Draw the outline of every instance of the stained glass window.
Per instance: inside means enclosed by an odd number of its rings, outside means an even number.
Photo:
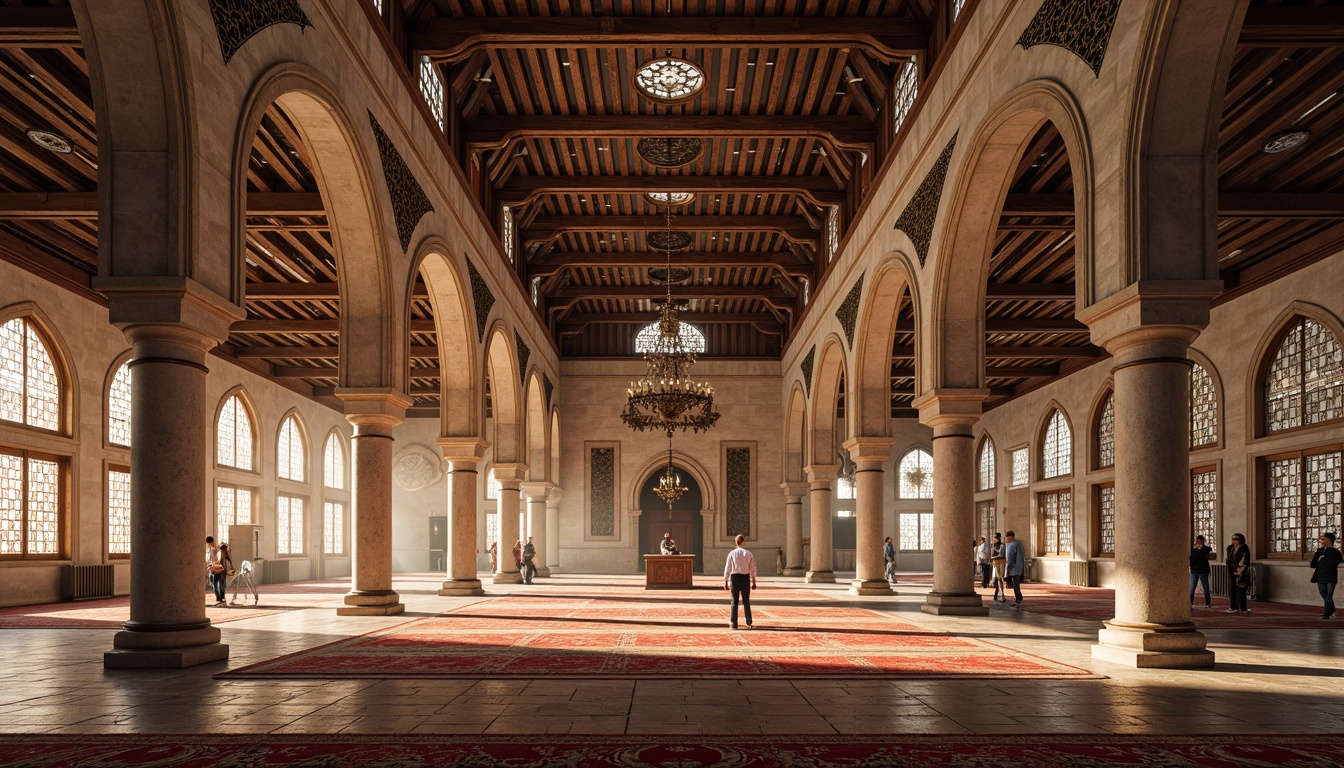
[[[419,85],[420,91],[434,118],[441,130],[446,130],[445,106],[445,92],[443,80],[437,65],[428,56],[422,56],[419,69]]]
[[[981,444],[978,463],[978,490],[982,491],[996,488],[996,458],[995,449],[992,439],[986,437]]]
[[[55,364],[41,335],[26,318],[16,318],[0,325],[0,419],[47,430],[60,430],[61,388]]]
[[[1271,554],[1300,555],[1302,548],[1302,510],[1301,506],[1302,480],[1302,461],[1300,457],[1280,459],[1267,462],[1268,526],[1267,551]]]
[[[1338,419],[1344,416],[1344,356],[1337,338],[1329,329],[1310,319],[1300,318],[1288,330],[1272,360],[1265,380],[1265,412],[1268,431],[1276,431]]]
[[[239,395],[232,395],[221,409],[217,425],[217,463],[223,466],[246,470],[253,469],[253,431],[251,419]]]
[[[58,458],[14,450],[0,451],[0,558],[57,558],[64,552],[61,487],[62,462]]]
[[[895,78],[892,94],[893,100],[893,134],[898,134],[910,113],[918,96],[918,66],[916,57],[912,57],[910,61],[901,65]]]
[[[699,329],[687,323],[681,322],[679,326],[679,333],[683,347],[688,351],[698,354],[704,354],[706,347],[705,337]],[[659,336],[659,324],[655,322],[644,327],[638,332],[635,343],[635,352],[641,354],[652,352]]]
[[[129,555],[131,540],[131,506],[130,487],[131,475],[124,469],[108,469],[107,505],[108,509],[108,554],[113,556],[122,555]]]
[[[331,501],[324,501],[324,553],[330,555],[342,555],[346,552],[344,546],[345,520],[345,508],[343,502]]]
[[[1192,499],[1192,536],[1204,535],[1207,544],[1217,552],[1221,542],[1217,516],[1218,494],[1218,476],[1216,470],[1193,471],[1191,479]]]
[[[899,482],[899,499],[933,499],[933,457],[929,452],[919,447],[907,452],[900,462],[898,470]]]
[[[1216,444],[1218,437],[1218,404],[1212,378],[1206,369],[1198,363],[1193,363],[1190,374],[1190,399],[1191,409],[1190,432],[1190,445],[1192,449],[1204,446]]]
[[[345,489],[345,455],[343,443],[336,433],[332,433],[327,439],[324,450],[324,485],[329,488],[338,489]]]
[[[1098,419],[1097,430],[1097,459],[1099,468],[1113,467],[1115,463],[1115,431],[1114,408],[1114,395],[1108,392]]]
[[[1099,538],[1099,554],[1114,554],[1115,550],[1115,489],[1113,485],[1106,485],[1098,487],[1098,516]]]
[[[227,541],[230,526],[252,524],[253,492],[247,488],[222,483],[217,485],[216,502],[216,526],[215,533],[217,540]]]
[[[904,512],[899,514],[899,548],[903,551],[933,551],[933,514],[929,512]]]
[[[992,542],[996,526],[997,520],[996,505],[993,499],[977,502],[977,518],[979,531],[979,535],[985,537],[987,541]]]
[[[1027,448],[1022,448],[1011,451],[1012,479],[1012,486],[1017,487],[1024,486],[1029,483],[1029,454]]]
[[[1055,408],[1051,414],[1042,443],[1042,477],[1046,479],[1068,475],[1071,471],[1071,454],[1072,444],[1070,428],[1062,412]]]
[[[1303,551],[1307,553],[1314,552],[1319,537],[1325,532],[1339,532],[1341,528],[1341,511],[1344,506],[1341,502],[1341,451],[1335,451],[1305,456],[1305,499],[1304,508],[1305,516],[1303,529],[1304,547]]]
[[[108,439],[110,443],[129,447],[131,443],[131,370],[128,364],[122,363],[114,376],[108,393]]]
[[[306,453],[298,420],[292,414],[283,421],[279,435],[277,450],[277,473],[280,478],[303,482],[306,478]]]
[[[277,500],[277,555],[301,555],[304,551],[304,499],[280,493]]]
[[[1071,491],[1062,491],[1043,493],[1038,496],[1038,511],[1042,535],[1042,554],[1048,556],[1066,556],[1071,554],[1072,520]]]
[[[661,101],[678,101],[695,95],[703,86],[705,82],[704,74],[696,65],[684,60],[672,58],[664,58],[649,62],[636,72],[635,82],[640,91],[647,96]]]

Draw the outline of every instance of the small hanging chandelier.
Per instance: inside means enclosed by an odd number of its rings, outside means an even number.
[[[683,496],[688,490],[681,482],[680,474],[675,471],[673,463],[672,436],[669,431],[668,442],[668,464],[664,474],[660,477],[658,487],[654,489],[654,493],[660,498],[667,502],[669,510],[669,515],[671,515],[673,504]]]

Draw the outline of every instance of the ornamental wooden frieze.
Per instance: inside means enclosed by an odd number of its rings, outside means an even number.
[[[904,232],[913,243],[921,267],[925,264],[934,231],[934,227],[946,176],[957,138],[955,133],[915,192],[896,222],[894,228]]]
[[[486,330],[488,318],[496,299],[486,283],[469,258],[466,261],[470,281],[479,340],[483,341]]]
[[[852,349],[864,276],[862,273],[848,294],[835,313],[841,324],[850,348]]]
[[[526,381],[527,367],[531,353],[530,349],[524,341],[519,333],[515,329],[515,340],[521,381]]]
[[[219,41],[224,63],[228,64],[233,56],[250,38],[269,26],[285,23],[298,25],[301,31],[313,25],[296,0],[207,0]]]
[[[543,372],[542,377],[543,387],[545,395],[545,402],[547,410],[549,411],[551,407],[554,388],[554,384],[547,374]]]
[[[386,134],[370,111],[369,116],[375,136],[386,183],[390,196],[400,243],[404,251],[408,248],[413,231],[420,220],[434,209],[423,189],[387,134]]]
[[[803,375],[807,394],[810,398],[810,390],[815,360],[816,347],[814,344],[801,363],[800,368]]]
[[[1017,43],[1025,49],[1038,45],[1054,45],[1068,50],[1083,60],[1098,78],[1119,10],[1120,0],[1046,0],[1019,39]]]

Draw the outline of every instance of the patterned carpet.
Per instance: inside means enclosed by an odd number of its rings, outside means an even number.
[[[1213,597],[1213,610],[1204,611],[1202,593],[1196,597],[1199,607],[1192,609],[1192,620],[1199,629],[1290,629],[1297,628],[1330,629],[1344,626],[1344,621],[1322,621],[1318,618],[1322,609],[1318,604],[1313,606],[1259,601],[1250,601],[1251,614],[1228,614],[1224,612],[1230,605],[1227,598]],[[1114,590],[1063,585],[1034,583],[1022,585],[1024,600],[1020,609],[1059,617],[1100,622],[1114,617]],[[977,588],[988,606],[995,607],[992,598],[993,591]]]
[[[908,678],[1091,678],[1095,673],[979,640],[935,631],[907,614],[882,613],[838,602],[817,592],[792,589],[762,589],[753,594],[754,629],[729,630],[725,593],[711,590],[648,593],[637,587],[586,589],[563,587],[561,591],[485,599],[437,616],[423,618],[220,674],[220,678],[639,678],[678,677],[903,679]]]
[[[1033,767],[1186,766],[1193,768],[1253,768],[1263,766],[1323,767],[1344,765],[1344,749],[1338,736],[1046,736],[746,736],[736,737],[632,736],[361,736],[340,734],[317,736],[106,735],[0,736],[0,754],[5,765],[38,768],[65,766],[192,768],[207,766],[465,766],[507,765],[512,767],[577,766],[596,768],[693,768],[697,766],[749,766],[753,768],[822,768],[826,766],[889,766],[895,768],[937,766]]]
[[[109,599],[0,608],[0,629],[118,629],[130,618],[129,596]],[[329,605],[334,607],[342,604],[342,597],[349,589],[348,581],[342,585],[328,582],[259,586],[260,602],[254,605],[251,597],[240,597],[238,604],[230,608],[215,608],[213,595],[201,597],[207,606],[207,617],[216,624],[263,616],[289,610]]]

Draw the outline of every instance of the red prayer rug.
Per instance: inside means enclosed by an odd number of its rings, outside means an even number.
[[[1248,603],[1251,614],[1225,614],[1230,605],[1228,598],[1213,597],[1213,610],[1204,610],[1202,593],[1197,593],[1198,607],[1191,609],[1191,618],[1198,629],[1296,629],[1300,628],[1327,629],[1344,626],[1344,622],[1319,620],[1322,607],[1294,604],[1254,601]],[[1100,622],[1114,618],[1114,589],[1080,587],[1065,585],[1033,583],[1021,585],[1024,596],[1021,610],[1065,618]],[[992,590],[977,589],[985,598],[985,604],[993,608]]]
[[[1268,766],[1326,767],[1344,765],[1344,739],[1332,735],[1272,736],[1013,735],[713,736],[660,736],[314,735],[48,735],[0,736],[0,754],[5,765],[32,768],[84,765],[112,768],[151,766],[158,768],[198,768],[206,766],[507,766],[514,768],[581,766],[588,768],[694,768],[700,766],[738,766],[756,768],[821,768],[829,766],[881,766],[918,768],[944,766],[1031,767],[1188,766],[1192,768],[1238,768]]]

